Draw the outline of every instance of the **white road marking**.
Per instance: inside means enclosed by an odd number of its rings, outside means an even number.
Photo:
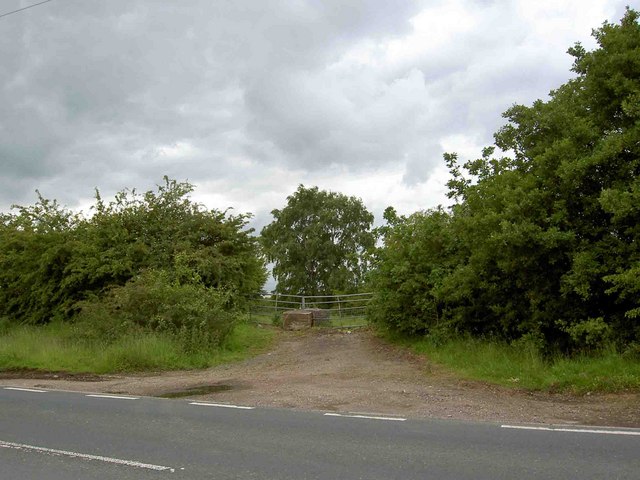
[[[100,398],[120,399],[129,400],[136,400],[140,397],[124,396],[111,395],[95,394],[88,394],[85,396],[89,397]]]
[[[29,392],[41,393],[45,393],[48,392],[44,390],[32,389],[28,388],[12,387],[4,387],[5,390],[11,390]]]
[[[58,455],[89,460],[94,460],[132,467],[161,471],[168,471],[175,472],[174,468],[166,466],[150,464],[134,461],[102,456],[81,453],[62,450],[41,447],[23,444],[8,442],[0,440],[0,448],[8,448],[18,450],[32,451],[47,454]]]
[[[577,428],[555,427],[529,426],[513,425],[501,425],[501,428],[513,429],[532,430],[545,431],[560,432],[583,433],[608,434],[611,435],[625,435],[640,436],[640,431],[635,430],[615,430],[599,429]]]
[[[210,406],[217,407],[230,408],[248,410],[252,410],[256,407],[242,406],[226,404],[209,403],[201,402],[190,402],[191,405],[204,406]]]
[[[406,418],[394,417],[371,416],[369,415],[358,415],[354,414],[352,415],[348,414],[326,413],[323,415],[327,416],[342,417],[351,418],[372,419],[376,420],[395,421],[406,421]]]

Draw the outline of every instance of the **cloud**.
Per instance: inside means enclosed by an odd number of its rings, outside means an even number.
[[[49,3],[0,20],[0,105],[4,105],[0,126],[0,206],[34,201],[34,188],[71,206],[87,205],[96,186],[107,196],[124,187],[150,188],[165,175],[194,182],[199,187],[195,195],[209,206],[255,212],[257,225],[267,221],[271,209],[280,207],[299,182],[361,196],[379,215],[386,205],[396,203],[400,210],[426,208],[445,201],[442,152],[454,150],[471,157],[491,141],[491,135],[503,122],[499,114],[514,103],[529,103],[568,79],[571,59],[563,52],[578,39],[588,44],[590,31],[606,19],[618,21],[625,3],[617,0],[563,1],[418,0],[414,1],[314,0],[208,2],[203,0],[180,2],[141,0],[68,0]],[[4,2],[3,10],[22,5],[18,0]]]

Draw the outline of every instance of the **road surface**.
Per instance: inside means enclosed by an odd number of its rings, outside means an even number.
[[[590,427],[478,423],[438,420],[421,420],[363,413],[343,414],[275,409],[262,409],[181,399],[171,399],[0,387],[0,479],[296,479],[404,479],[565,479],[640,479],[640,430]]]

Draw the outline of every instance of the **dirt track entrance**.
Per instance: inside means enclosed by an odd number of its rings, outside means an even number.
[[[0,378],[0,384],[98,392],[189,398],[246,405],[320,410],[326,411],[394,414],[413,417],[428,417],[486,421],[606,425],[640,427],[640,394],[598,395],[579,397],[552,394],[532,394],[460,379],[425,359],[383,342],[365,329],[351,331],[317,330],[297,332],[280,332],[273,350],[243,362],[197,371],[104,377],[97,381],[95,377],[55,378],[51,375],[38,375],[34,378]]]

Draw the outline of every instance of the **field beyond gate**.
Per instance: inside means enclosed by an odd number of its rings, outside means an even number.
[[[329,320],[321,326],[327,327],[342,328],[354,328],[368,325],[366,310],[373,293],[359,293],[357,294],[350,294],[326,296],[271,294],[260,296],[252,301],[250,312],[251,321],[263,324],[280,325],[283,312],[298,309],[322,309]]]

